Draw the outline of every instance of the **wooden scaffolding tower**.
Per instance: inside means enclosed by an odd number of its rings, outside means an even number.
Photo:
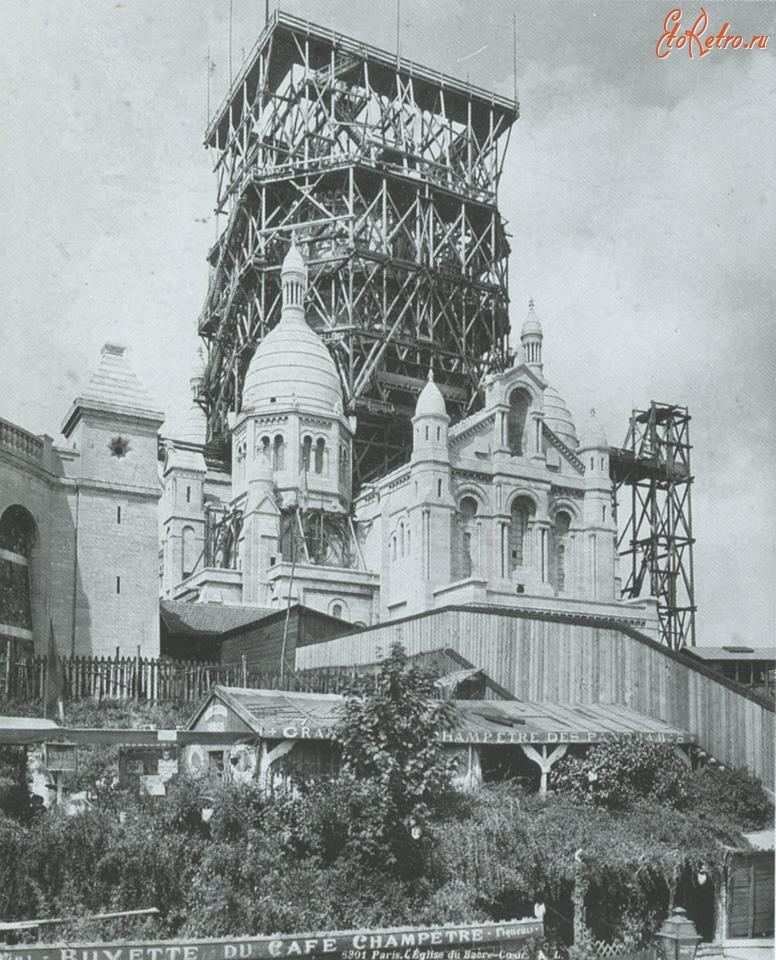
[[[356,485],[384,473],[409,458],[411,436],[409,420],[431,364],[453,420],[477,410],[485,375],[510,363],[507,267],[509,248],[496,198],[510,130],[518,115],[517,103],[284,13],[274,12],[206,132],[205,143],[213,152],[218,183],[216,211],[223,226],[209,257],[211,279],[198,327],[208,352],[201,400],[207,412],[210,443],[228,442],[227,415],[239,408],[244,375],[256,346],[280,318],[279,268],[293,231],[305,253],[309,271],[307,319],[330,349],[341,377],[345,412],[357,419],[353,474]]]
[[[693,479],[690,463],[690,416],[686,407],[652,402],[647,409],[633,411],[623,448],[610,448],[610,461],[616,514],[618,518],[618,552],[627,564],[627,575],[621,591],[624,597],[637,598],[645,595],[657,598],[661,639],[671,650],[695,645],[695,612],[691,494]]]

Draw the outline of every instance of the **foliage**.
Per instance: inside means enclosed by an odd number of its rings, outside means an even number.
[[[567,754],[553,768],[550,775],[550,787],[578,802],[611,809],[622,809],[642,798],[650,798],[658,802],[679,807],[685,806],[690,790],[691,772],[687,764],[679,758],[672,746],[635,739],[598,743],[583,756]]]
[[[721,831],[730,835],[742,830],[765,828],[773,823],[774,807],[759,779],[742,770],[707,766],[694,771],[678,757],[671,746],[635,740],[600,744],[590,749],[585,756],[567,755],[556,764],[550,774],[550,785],[560,795],[581,803],[614,810],[629,808],[645,799],[681,810],[691,811],[716,823]]]
[[[523,793],[515,783],[493,785],[468,795],[449,790],[451,768],[438,748],[437,724],[446,722],[445,707],[430,703],[431,681],[410,666],[399,648],[382,665],[375,688],[350,694],[338,735],[345,766],[339,775],[267,794],[256,786],[180,777],[170,783],[165,799],[118,788],[114,775],[116,755],[102,747],[86,759],[79,775],[90,788],[91,808],[72,818],[53,811],[20,821],[0,815],[0,916],[11,919],[39,916],[79,916],[119,909],[158,907],[161,917],[101,924],[80,920],[57,929],[57,937],[86,940],[137,937],[209,936],[504,919],[530,914],[537,898],[547,903],[545,954],[552,956],[556,940],[569,940],[573,890],[585,895],[588,923],[595,937],[647,939],[664,919],[672,887],[682,872],[703,865],[713,876],[722,868],[723,844],[738,845],[740,829],[766,825],[773,811],[759,781],[742,772],[708,769],[693,774],[671,750],[635,741],[592,748],[587,758],[565,757],[552,780],[555,792],[544,799]],[[144,721],[109,711],[104,718],[123,724]],[[91,723],[87,710],[79,722]]]
[[[688,804],[702,814],[735,825],[742,830],[755,830],[772,827],[774,819],[774,807],[760,780],[743,769],[721,769],[708,766],[694,773],[690,785]]]
[[[720,832],[710,820],[692,812],[678,811],[653,800],[641,800],[629,810],[609,810],[560,796],[543,801],[538,797],[521,795],[510,783],[483,788],[464,820],[436,824],[434,834],[438,868],[449,883],[456,878],[478,894],[481,903],[491,915],[498,915],[499,905],[531,904],[538,896],[558,911],[581,876],[590,887],[589,916],[602,918],[597,932],[608,939],[625,935],[646,937],[665,916],[669,888],[684,863],[705,863],[710,871],[720,870],[725,854],[719,840],[735,844],[736,836]],[[605,905],[617,903],[616,922]]]
[[[347,695],[343,717],[336,731],[342,754],[342,797],[347,807],[348,848],[368,862],[379,862],[401,874],[410,875],[419,872],[424,844],[419,842],[426,831],[434,801],[450,788],[453,765],[440,748],[437,732],[451,722],[447,704],[436,700],[432,678],[410,663],[401,645],[395,644],[382,663],[377,677],[363,696],[357,688]]]
[[[110,728],[124,727],[129,728],[155,727],[168,728],[181,727],[186,723],[196,707],[189,701],[168,701],[152,703],[107,699],[97,701],[86,699],[66,702],[65,707],[65,723],[72,727]],[[41,702],[0,698],[0,716],[20,716],[43,717],[43,706]]]

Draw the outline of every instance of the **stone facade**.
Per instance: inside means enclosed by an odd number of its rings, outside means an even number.
[[[205,459],[204,415],[194,406],[187,422],[195,429],[170,445],[165,465],[162,528],[162,595],[168,598],[285,607],[290,600],[354,622],[369,624],[452,604],[496,604],[625,617],[633,613],[620,601],[607,439],[592,410],[580,435],[561,396],[544,376],[541,326],[530,303],[515,366],[488,379],[482,410],[451,427],[442,389],[434,382],[432,370],[416,404],[411,461],[351,497],[350,461],[353,425],[343,414],[339,379],[331,356],[304,318],[306,272],[303,259],[293,243],[282,269],[283,307],[281,320],[259,346],[247,371],[241,412],[232,417],[231,477]],[[653,601],[637,602],[649,624],[656,623]]]
[[[614,607],[618,595],[616,567],[616,525],[612,516],[607,439],[592,410],[580,442],[572,418],[561,398],[542,376],[541,329],[531,305],[522,333],[520,354],[515,367],[488,379],[483,410],[450,428],[443,395],[431,375],[419,399],[413,423],[413,454],[410,462],[363,491],[354,504],[357,526],[363,533],[366,562],[381,573],[381,618],[394,618],[448,604],[473,603],[520,605],[540,599],[551,607]]]
[[[377,613],[378,573],[367,568],[353,527],[351,505],[351,467],[353,424],[344,416],[338,372],[326,347],[305,321],[303,308],[307,268],[293,244],[282,267],[283,310],[280,322],[261,342],[246,373],[242,409],[231,419],[232,459],[229,478],[204,458],[204,417],[199,422],[199,447],[193,442],[195,435],[170,442],[165,462],[162,520],[162,594],[165,598],[254,605],[274,609],[296,602],[352,622],[372,623]],[[195,409],[186,422],[198,422]]]
[[[48,436],[37,437],[12,424],[0,420],[0,639],[11,639],[30,649],[45,653],[51,621],[57,648],[61,654],[91,655],[136,654],[138,646],[145,657],[159,655],[158,597],[158,503],[161,492],[157,466],[157,432],[164,418],[144,391],[127,364],[124,347],[106,344],[99,367],[89,384],[70,407],[57,443]]]

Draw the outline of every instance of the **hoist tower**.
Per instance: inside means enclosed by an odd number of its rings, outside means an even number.
[[[623,448],[610,448],[610,467],[619,528],[618,549],[624,568],[623,596],[630,599],[653,595],[657,600],[661,641],[675,651],[695,644],[695,612],[691,494],[693,479],[690,462],[690,415],[686,407],[652,401],[648,408],[633,411]]]

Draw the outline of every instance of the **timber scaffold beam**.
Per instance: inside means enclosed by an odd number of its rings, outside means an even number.
[[[508,364],[508,243],[497,203],[497,190],[511,127],[518,115],[516,103],[278,11],[272,16],[205,135],[213,155],[218,185],[216,210],[223,227],[210,255],[210,282],[198,327],[208,353],[202,400],[208,413],[209,441],[227,441],[227,415],[239,407],[244,376],[256,346],[280,318],[280,265],[293,231],[305,253],[308,266],[307,319],[330,349],[340,374],[346,410],[357,419],[353,477],[356,484],[386,472],[409,458],[409,420],[431,364],[454,421],[478,408],[484,376]]]
[[[622,590],[624,598],[638,598],[646,595],[657,598],[660,635],[666,646],[676,650],[695,645],[695,612],[691,494],[693,479],[690,463],[690,416],[686,407],[652,402],[647,410],[633,410],[624,447],[609,449],[615,511],[618,521],[618,551],[626,566],[627,574]]]

